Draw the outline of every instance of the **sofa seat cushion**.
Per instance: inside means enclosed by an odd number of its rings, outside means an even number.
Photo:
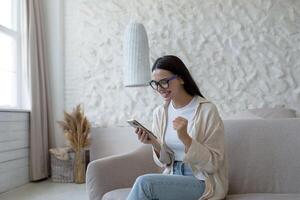
[[[253,193],[249,194],[242,194],[230,195],[226,197],[226,200],[299,200],[300,198],[300,194],[281,194],[263,193]],[[108,192],[103,196],[102,200],[126,200],[127,197],[131,189],[132,188],[121,188],[123,189],[118,189]]]
[[[281,194],[263,193],[254,193],[250,194],[244,194],[230,195],[226,197],[226,200],[299,200],[300,198],[300,194]]]
[[[131,189],[132,188],[123,188],[119,189],[113,190],[109,192],[108,192],[103,196],[102,200],[126,200],[127,197]]]

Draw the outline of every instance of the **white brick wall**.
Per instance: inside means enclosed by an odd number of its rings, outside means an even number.
[[[107,126],[122,125],[127,118],[135,117],[141,121],[147,123],[151,121],[153,108],[161,102],[160,97],[148,88],[124,88],[122,84],[122,46],[124,30],[131,19],[135,19],[143,23],[147,30],[149,39],[151,63],[158,57],[165,54],[175,54],[182,58],[192,73],[203,94],[217,105],[222,115],[249,108],[280,105],[300,110],[300,6],[300,1],[290,0],[209,0],[142,0],[120,0],[116,1],[94,0],[65,0],[66,45],[65,49],[66,63],[66,86],[65,91],[66,109],[69,110],[80,102],[84,104],[86,112],[94,125]]]

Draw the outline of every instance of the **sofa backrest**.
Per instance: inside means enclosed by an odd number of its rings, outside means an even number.
[[[229,194],[254,193],[300,193],[300,117],[293,119],[283,119],[263,120],[259,119],[247,120],[224,120],[225,132],[225,139],[227,147],[227,152],[229,163]]]
[[[224,120],[225,132],[225,140],[227,148],[227,154],[229,162],[229,194],[254,193],[264,193],[268,192],[273,193],[300,193],[300,118],[295,119],[272,119],[265,120],[261,119],[247,120]],[[141,145],[131,127],[116,127],[114,128],[92,128],[91,160],[102,158],[107,156],[127,153],[139,148]]]
[[[107,128],[93,127],[91,131],[92,140],[90,148],[90,159],[91,161],[109,156],[122,154],[131,152],[142,146],[142,145],[137,138],[137,136],[134,132],[134,128],[127,126],[129,127],[111,127]]]

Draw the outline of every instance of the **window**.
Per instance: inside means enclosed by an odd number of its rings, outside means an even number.
[[[21,18],[20,0],[1,0],[0,3],[0,108],[22,108],[22,98],[23,94],[22,87],[22,62],[21,56],[22,52],[21,29]]]

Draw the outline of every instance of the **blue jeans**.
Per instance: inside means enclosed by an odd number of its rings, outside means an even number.
[[[127,200],[180,200],[184,199],[191,200],[198,200],[202,195],[205,189],[205,184],[203,180],[199,180],[193,176],[192,170],[188,165],[184,163],[179,161],[175,161],[173,168],[173,175],[157,174],[149,174],[143,175],[138,177],[135,182],[132,189],[127,198]]]

